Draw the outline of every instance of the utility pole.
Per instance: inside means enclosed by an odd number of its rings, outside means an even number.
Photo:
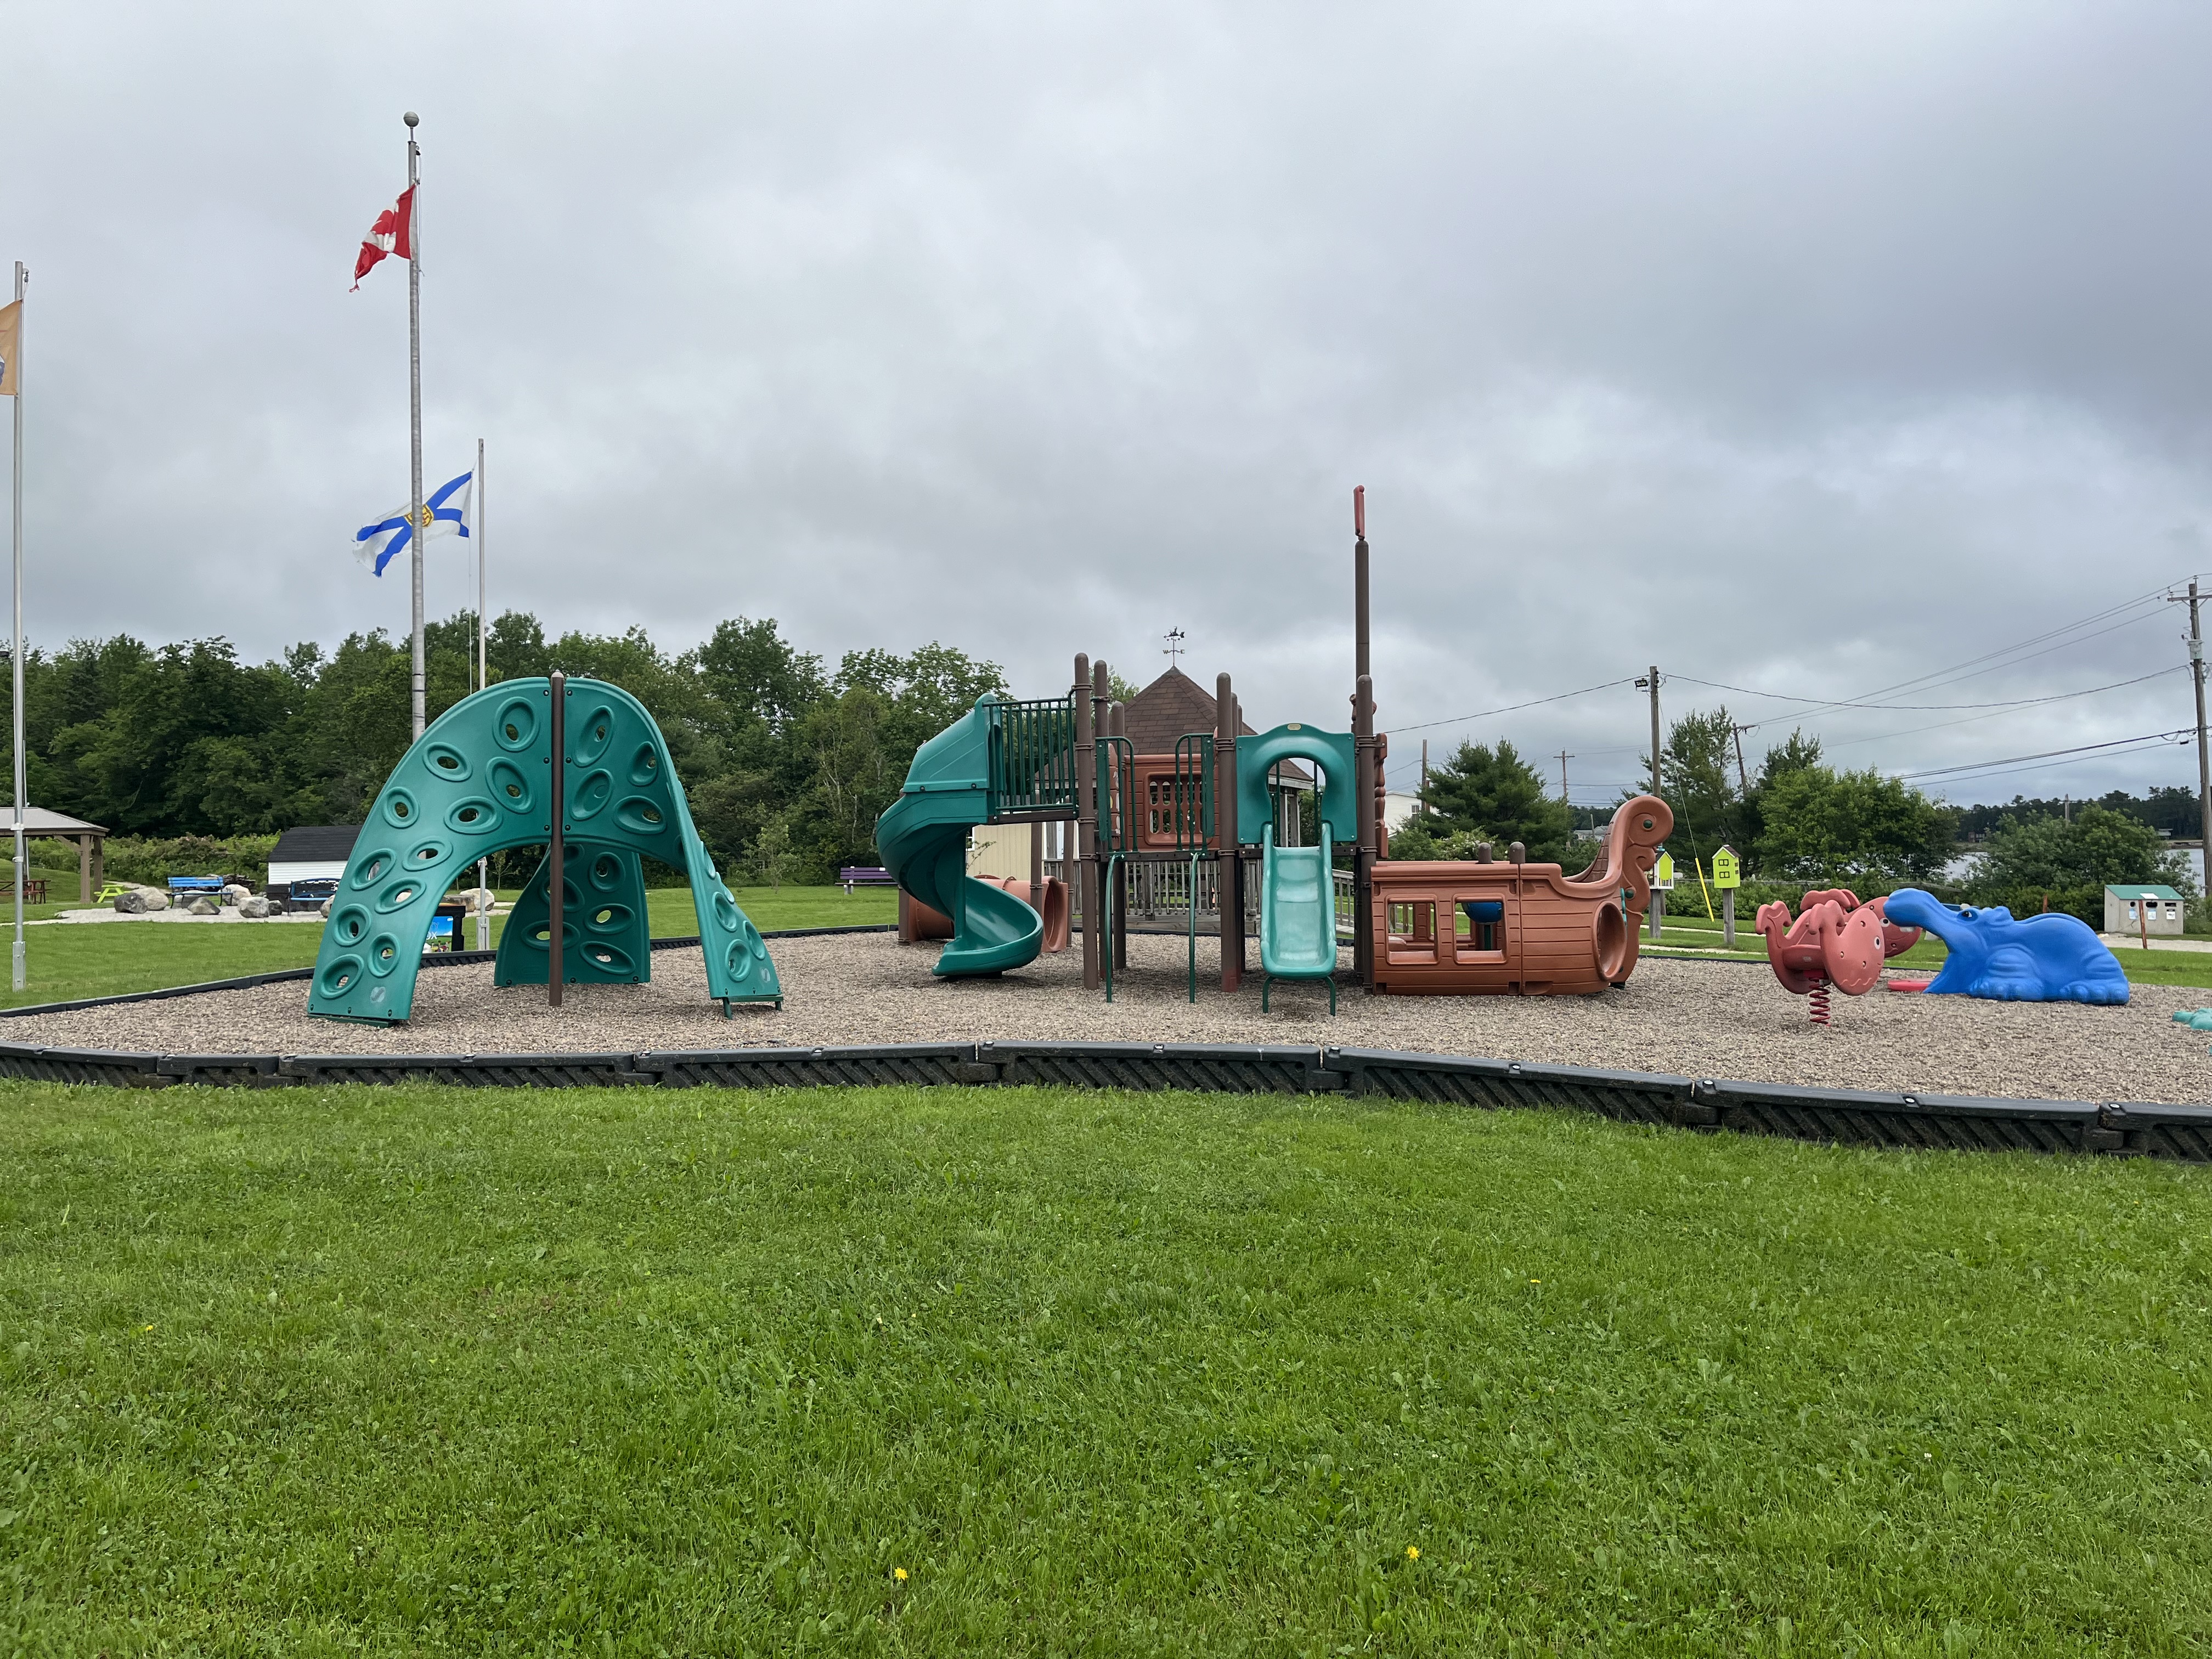
[[[2200,598],[2198,580],[2192,577],[2185,600],[2178,596],[2169,596],[2169,602],[2185,602],[2190,607],[2190,657],[2195,698],[2200,783],[2200,867],[2212,873],[2212,757],[2208,757],[2205,683],[2206,674],[2199,612]]]
[[[1429,810],[1427,799],[1428,779],[1428,741],[1425,737],[1422,741],[1420,765],[1419,805],[1422,814],[1425,817]]]
[[[1563,750],[1559,752],[1558,757],[1561,761],[1562,775],[1562,802],[1571,804],[1568,783],[1567,762],[1574,757],[1567,751]]]
[[[1731,723],[1731,729],[1739,769],[1740,793],[1747,799],[1748,787],[1741,737],[1749,727]]]

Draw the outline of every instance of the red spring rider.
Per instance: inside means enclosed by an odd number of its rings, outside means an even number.
[[[1879,982],[1883,962],[1908,950],[1921,939],[1921,930],[1888,923],[1881,897],[1863,905],[1848,889],[1808,891],[1794,924],[1787,903],[1778,901],[1761,906],[1754,923],[1765,939],[1771,965],[1784,989],[1809,998],[1813,1024],[1826,1027],[1831,1023],[1828,988],[1831,983],[1848,995],[1863,995]]]

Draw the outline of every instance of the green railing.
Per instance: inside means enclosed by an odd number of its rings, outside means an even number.
[[[1128,738],[1101,736],[1096,739],[1097,779],[1097,846],[1102,854],[1135,850],[1142,842],[1135,817],[1139,805],[1135,798],[1133,746]]]
[[[1179,851],[1203,850],[1215,833],[1215,738],[1211,733],[1189,733],[1178,738],[1175,752],[1175,769],[1170,785],[1170,797],[1164,808],[1171,815],[1176,848]]]
[[[1071,698],[994,702],[991,744],[991,815],[1023,811],[1074,811],[1078,803],[1074,712]]]

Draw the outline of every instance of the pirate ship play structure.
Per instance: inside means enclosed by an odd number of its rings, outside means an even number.
[[[1218,676],[1211,724],[1136,747],[1125,705],[1111,698],[1108,664],[1079,653],[1068,696],[1023,702],[991,696],[917,751],[902,793],[878,821],[876,837],[887,869],[909,898],[948,919],[951,934],[934,970],[947,978],[1000,973],[1027,965],[1042,950],[1055,898],[1044,871],[1041,836],[1031,834],[1029,882],[983,879],[968,873],[969,837],[979,825],[1025,823],[1073,825],[1066,868],[1080,924],[1085,988],[1112,994],[1115,969],[1127,968],[1129,873],[1149,865],[1181,867],[1187,917],[1188,994],[1195,1000],[1198,921],[1201,907],[1218,911],[1222,989],[1237,991],[1247,969],[1245,887],[1256,877],[1263,1005],[1277,980],[1327,980],[1334,1008],[1338,931],[1334,848],[1351,847],[1349,932],[1355,983],[1393,994],[1586,994],[1625,982],[1634,966],[1656,850],[1673,826],[1670,809],[1653,795],[1637,796],[1620,807],[1594,863],[1571,878],[1557,865],[1526,863],[1517,845],[1498,860],[1391,862],[1383,815],[1387,737],[1375,730],[1364,490],[1354,490],[1355,680],[1349,733],[1295,720],[1255,734],[1244,726],[1230,674]],[[1281,845],[1273,801],[1287,770],[1313,768],[1321,845]]]

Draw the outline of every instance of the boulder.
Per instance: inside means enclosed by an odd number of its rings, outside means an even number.
[[[184,908],[186,913],[196,916],[210,917],[217,915],[221,908],[206,895],[195,897]]]
[[[222,890],[220,902],[226,906],[242,906],[246,901],[253,896],[250,889],[241,884],[226,884]]]
[[[471,915],[491,911],[495,906],[495,895],[492,889],[477,887],[454,890],[448,897],[465,903]]]
[[[331,915],[333,900],[325,899],[319,909],[319,914],[322,918],[326,919]]]
[[[145,914],[162,911],[170,908],[170,902],[167,894],[161,890],[141,886],[132,888],[118,896],[113,902],[113,908],[122,914]]]
[[[248,919],[265,919],[273,913],[271,905],[264,896],[248,896],[236,905],[240,916]]]

